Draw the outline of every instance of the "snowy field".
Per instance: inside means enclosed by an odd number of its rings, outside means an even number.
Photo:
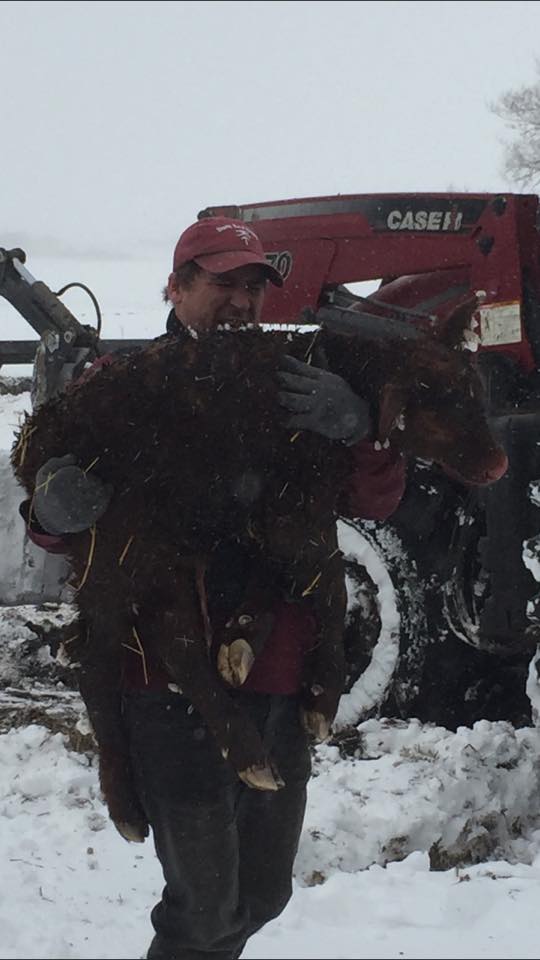
[[[247,960],[292,960],[296,958],[530,958],[539,957],[540,841],[538,767],[540,736],[536,730],[514,731],[504,724],[481,723],[453,734],[439,727],[425,728],[414,722],[396,726],[369,720],[363,726],[363,759],[338,760],[336,748],[321,748],[309,794],[309,807],[297,862],[294,896],[282,916],[253,938],[244,952]],[[95,768],[86,756],[67,751],[59,734],[52,735],[38,725],[0,735],[0,856],[3,868],[3,891],[0,903],[1,958],[136,958],[142,956],[150,939],[149,910],[159,896],[162,878],[149,841],[142,847],[126,844],[113,829],[99,798]],[[475,866],[430,871],[430,852],[465,842],[485,859]]]
[[[297,958],[437,958],[509,960],[540,957],[540,730],[484,721],[453,733],[441,727],[370,719],[360,724],[356,746],[344,757],[334,745],[317,749],[304,830],[297,859],[294,895],[284,914],[251,940],[243,954],[247,960],[293,960]],[[41,725],[29,725],[0,734],[0,861],[2,865],[2,894],[0,898],[0,958],[101,958],[139,958],[152,938],[148,912],[159,897],[163,880],[149,840],[143,847],[125,843],[111,826],[100,798],[93,756],[71,751],[61,733],[53,734]],[[158,298],[169,267],[165,256],[162,261],[28,261],[29,270],[54,288],[75,278],[90,285],[103,305],[105,337],[157,335],[163,328],[166,311]],[[9,450],[13,429],[29,398],[0,397],[0,448]],[[2,338],[31,339],[31,330],[0,300]],[[24,630],[6,609],[0,612],[2,647],[14,651]],[[85,322],[91,322],[91,308],[86,301],[82,318],[79,295],[69,303]],[[392,620],[391,599],[382,592],[383,621]]]

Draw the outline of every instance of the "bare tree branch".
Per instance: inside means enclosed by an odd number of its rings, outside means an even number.
[[[490,107],[491,111],[500,118],[514,135],[512,140],[504,145],[503,171],[509,179],[519,184],[521,188],[534,187],[540,185],[540,62],[537,60],[536,67],[538,78],[534,84],[505,92]]]

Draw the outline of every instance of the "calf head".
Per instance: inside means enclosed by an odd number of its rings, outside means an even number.
[[[477,299],[470,298],[451,314],[442,330],[413,341],[402,342],[387,381],[381,388],[379,403],[379,439],[383,442],[391,436],[393,444],[404,452],[415,457],[436,462],[457,479],[470,484],[489,484],[499,479],[506,471],[508,464],[506,453],[497,440],[488,421],[484,388],[470,351],[462,348],[464,337],[470,330]]]
[[[462,348],[474,342],[474,315],[477,305],[476,297],[470,296],[452,311],[438,329],[419,329],[401,320],[361,316],[355,319],[354,311],[343,311],[349,316],[336,322],[332,316],[326,326],[330,352],[335,365],[357,392],[372,402],[377,429],[377,439],[384,445],[391,437],[392,445],[410,456],[438,463],[451,475],[469,484],[487,484],[499,479],[508,468],[506,454],[497,441],[488,422],[483,384],[474,364],[471,351]]]

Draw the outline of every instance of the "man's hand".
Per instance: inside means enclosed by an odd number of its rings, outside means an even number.
[[[314,366],[287,355],[283,358],[282,367],[278,374],[278,380],[285,389],[277,394],[281,405],[293,414],[286,423],[289,428],[312,431],[334,441],[342,441],[351,446],[365,437],[371,428],[371,420],[368,403],[354,392],[342,377],[318,366]]]
[[[34,513],[41,526],[50,534],[57,535],[81,532],[88,529],[103,515],[109,504],[114,489],[91,473],[87,473],[76,464],[76,459],[71,453],[62,457],[49,459],[39,470],[36,475],[36,483],[32,507]]]

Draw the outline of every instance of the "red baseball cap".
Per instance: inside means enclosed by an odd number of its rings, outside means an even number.
[[[173,272],[189,261],[194,261],[202,268],[212,273],[225,273],[236,268],[251,264],[259,264],[263,266],[270,281],[277,286],[283,286],[283,277],[266,259],[260,238],[246,222],[225,217],[208,217],[195,222],[182,233],[175,248],[173,259]]]

